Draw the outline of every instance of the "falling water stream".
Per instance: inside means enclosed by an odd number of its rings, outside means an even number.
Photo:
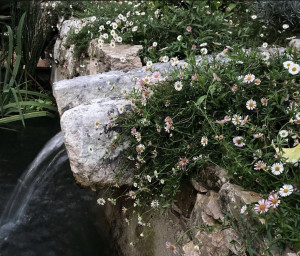
[[[0,256],[108,256],[119,255],[109,235],[109,229],[104,219],[104,214],[96,204],[96,196],[93,192],[82,189],[76,185],[70,169],[67,154],[63,144],[61,132],[59,132],[46,143],[31,163],[28,168],[24,168],[23,174],[19,176],[13,189],[2,190],[6,198],[0,196],[0,202],[2,206],[2,212],[0,212]],[[12,160],[3,160],[5,164],[0,165],[0,188],[13,187],[10,183],[15,180],[10,172],[6,173],[10,162],[15,166],[18,159],[15,155]],[[10,143],[15,141],[17,148],[18,138],[11,138]],[[32,136],[38,138],[37,134],[28,134]],[[0,153],[8,153],[0,149]],[[29,150],[34,145],[28,145]]]

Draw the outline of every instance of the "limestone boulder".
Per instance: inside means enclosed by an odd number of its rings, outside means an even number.
[[[69,158],[72,171],[78,183],[85,187],[95,189],[110,184],[118,182],[119,185],[127,184],[131,184],[132,173],[129,171],[122,173],[120,180],[116,180],[116,175],[119,171],[121,164],[123,151],[127,148],[128,144],[124,143],[115,148],[113,143],[119,134],[112,128],[111,118],[119,114],[118,109],[123,106],[127,105],[128,101],[121,99],[106,98],[88,102],[73,108],[65,112],[61,117],[61,126],[64,140]]]
[[[289,46],[290,46],[296,50],[296,51],[300,52],[300,39],[292,39],[289,44]]]

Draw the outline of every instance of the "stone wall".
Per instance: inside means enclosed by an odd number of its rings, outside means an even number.
[[[97,45],[98,44],[96,40],[91,40],[86,53],[84,53],[81,57],[75,58],[74,53],[75,49],[75,45],[67,46],[67,40],[70,33],[76,28],[82,26],[83,21],[75,18],[70,20],[65,20],[61,19],[57,25],[59,33],[54,46],[53,53],[54,63],[53,61],[51,79],[52,83],[65,79],[69,79],[80,76],[92,75],[115,70],[128,71],[135,68],[142,67],[142,63],[138,55],[138,51],[142,49],[142,45],[134,45],[118,44],[112,49],[109,44],[104,44],[101,50]],[[126,60],[122,62],[120,58],[124,56]]]

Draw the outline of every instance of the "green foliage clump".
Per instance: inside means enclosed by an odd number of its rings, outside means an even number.
[[[299,169],[300,151],[291,157],[282,150],[299,145],[299,131],[300,118],[299,95],[300,60],[298,55],[290,50],[282,55],[273,52],[243,51],[237,48],[222,52],[215,57],[203,57],[197,60],[193,56],[180,66],[173,58],[171,62],[175,69],[171,74],[163,74],[149,67],[153,73],[136,82],[135,91],[127,97],[132,101],[132,111],[119,116],[116,123],[124,139],[131,141],[128,151],[128,164],[125,169],[135,168],[134,184],[127,196],[133,199],[136,205],[141,207],[164,208],[170,206],[183,181],[204,170],[207,165],[217,165],[226,169],[231,180],[247,189],[262,193],[267,203],[267,211],[262,211],[259,204],[246,206],[248,211],[258,218],[265,218],[266,224],[259,230],[268,234],[269,246],[276,244],[282,245],[291,244],[299,248],[300,243],[299,224],[299,190],[300,182]],[[271,195],[275,195],[280,202],[276,207],[269,204]],[[290,189],[284,192],[284,185],[292,185]]]

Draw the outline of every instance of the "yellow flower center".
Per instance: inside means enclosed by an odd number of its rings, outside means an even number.
[[[264,211],[266,207],[267,206],[263,204],[259,206],[259,209],[262,211]]]
[[[172,245],[169,246],[170,251],[174,251],[175,249],[176,248]]]
[[[250,81],[251,79],[250,75],[249,77],[248,75],[247,80]]]
[[[283,191],[284,193],[288,193],[289,191],[289,189],[285,188]]]
[[[293,66],[292,71],[296,71],[297,69],[298,68],[294,67]]]
[[[273,198],[272,200],[272,204],[274,204],[274,205],[278,202],[277,198]]]
[[[280,167],[278,166],[276,166],[275,169],[275,171],[278,171],[276,172],[280,171]]]
[[[254,103],[252,102],[250,102],[249,105],[250,107],[254,107]]]

